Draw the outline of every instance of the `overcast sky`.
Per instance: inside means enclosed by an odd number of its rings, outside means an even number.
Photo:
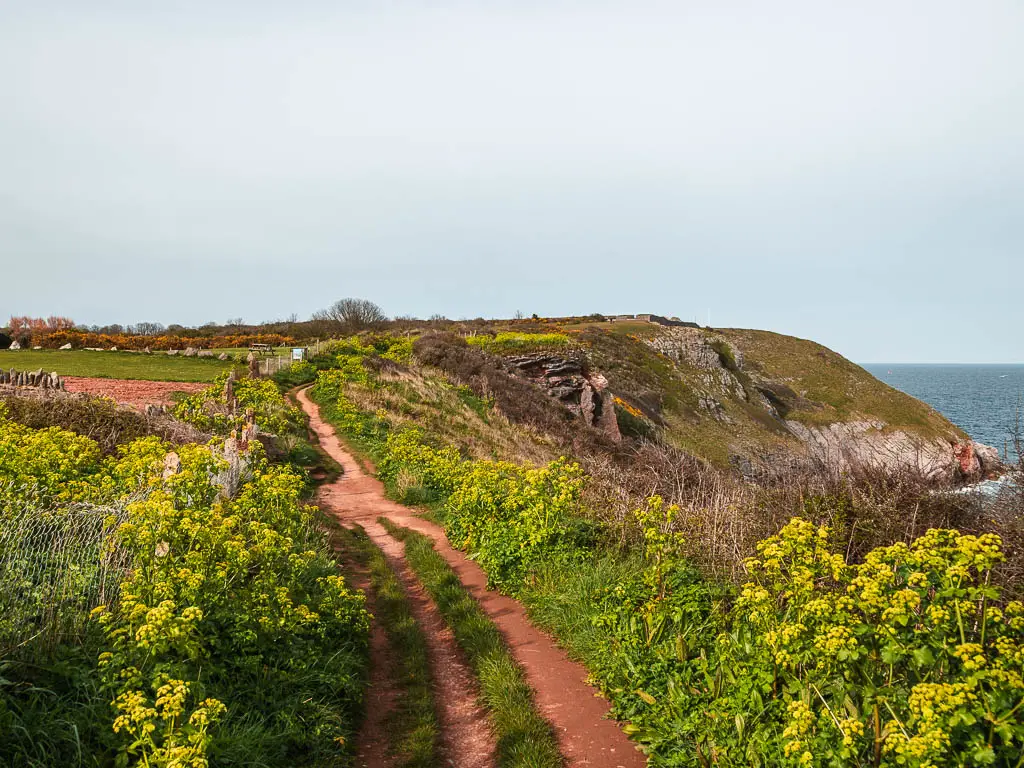
[[[0,314],[64,314],[84,323],[258,321],[308,313],[345,295],[373,298],[390,314],[508,317],[518,310],[545,315],[650,311],[729,326],[763,328],[815,339],[860,362],[1024,362],[1024,4],[1016,0],[881,2],[600,2],[300,2],[0,1]]]

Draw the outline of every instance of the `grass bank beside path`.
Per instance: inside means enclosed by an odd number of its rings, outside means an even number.
[[[392,536],[404,542],[407,561],[433,599],[475,672],[497,736],[498,764],[501,768],[556,768],[564,764],[555,735],[550,725],[536,710],[531,689],[522,670],[509,651],[499,630],[485,614],[426,536],[394,524],[382,516],[378,520]]]
[[[384,554],[369,538],[361,527],[352,531],[337,524],[331,528],[334,541],[348,555],[368,569],[375,598],[376,618],[380,622],[396,655],[396,672],[394,679],[401,693],[397,707],[387,721],[389,749],[396,758],[395,768],[432,768],[439,764],[438,753],[440,731],[435,712],[426,639],[412,613],[398,577],[387,562]]]
[[[151,354],[123,351],[53,350],[0,350],[0,369],[6,370],[31,371],[41,369],[64,376],[160,381],[209,382],[237,363],[231,361],[222,361],[212,358],[170,356],[163,352],[155,352]]]

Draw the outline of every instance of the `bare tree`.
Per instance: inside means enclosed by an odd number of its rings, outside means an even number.
[[[356,298],[345,298],[336,302],[328,308],[314,313],[313,320],[323,323],[330,332],[344,332],[351,333],[379,327],[388,319],[382,309],[376,304],[369,300]]]
[[[140,322],[133,327],[136,334],[146,336],[155,336],[165,331],[165,328],[162,324],[150,322]]]

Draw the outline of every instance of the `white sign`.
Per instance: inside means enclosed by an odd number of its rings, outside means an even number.
[[[292,348],[292,361],[301,361],[305,359],[305,355],[306,351],[305,348]]]

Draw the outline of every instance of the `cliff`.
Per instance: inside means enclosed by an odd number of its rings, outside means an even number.
[[[891,471],[910,469],[937,482],[975,480],[1000,470],[997,451],[977,444],[931,407],[887,385],[842,356],[814,342],[765,331],[662,326],[653,322],[567,323],[561,329],[572,339],[585,376],[600,381],[603,399],[616,403],[618,428],[625,436],[656,436],[717,465],[734,467],[746,476],[775,475],[803,466],[837,472],[873,467]]]

